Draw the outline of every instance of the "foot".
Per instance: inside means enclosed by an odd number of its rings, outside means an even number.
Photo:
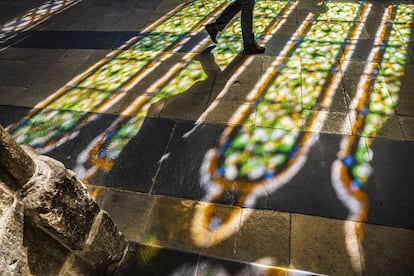
[[[216,37],[218,33],[218,30],[215,28],[214,23],[210,23],[205,26],[205,28],[209,35],[211,39],[214,43],[217,43]]]
[[[260,54],[265,52],[265,48],[260,46],[255,42],[253,43],[244,43],[244,52],[247,54]]]

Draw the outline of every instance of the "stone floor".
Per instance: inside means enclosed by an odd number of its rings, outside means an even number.
[[[351,275],[414,275],[414,206],[413,202],[414,160],[414,5],[409,1],[327,1],[322,5],[317,1],[257,1],[255,8],[255,32],[258,42],[267,48],[263,55],[246,55],[242,48],[239,20],[237,16],[218,37],[217,46],[211,42],[203,26],[214,19],[230,2],[162,0],[144,1],[120,0],[94,0],[4,1],[0,2],[0,123],[22,144],[31,145],[40,153],[54,157],[76,172],[89,188],[93,197],[110,214],[131,243],[131,251],[125,264],[117,273],[121,275],[287,275],[306,274]]]

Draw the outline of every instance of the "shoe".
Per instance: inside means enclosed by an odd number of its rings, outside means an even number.
[[[244,53],[247,54],[260,54],[265,52],[265,48],[260,46],[255,42],[253,43],[244,43]]]
[[[325,4],[325,1],[321,1],[317,3],[312,4],[314,5],[308,10],[310,11],[316,15],[323,14],[321,13],[326,13],[328,9],[327,8]]]
[[[211,39],[214,43],[217,43],[216,37],[218,33],[218,30],[215,28],[214,23],[210,23],[205,26],[205,28],[209,35]]]

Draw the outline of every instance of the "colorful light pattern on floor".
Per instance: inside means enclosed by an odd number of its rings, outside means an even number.
[[[205,201],[216,202],[227,193],[235,197],[236,205],[245,206],[253,206],[257,198],[273,192],[289,181],[303,166],[306,161],[307,153],[318,137],[309,132],[299,133],[304,121],[309,125],[322,119],[312,118],[308,108],[316,106],[318,102],[328,101],[338,82],[338,74],[337,62],[350,57],[350,41],[357,40],[361,32],[361,22],[365,22],[370,6],[362,3],[327,3],[328,13],[317,16],[310,14],[294,36],[286,45],[282,52],[284,57],[290,56],[290,58],[277,58],[249,95],[250,107],[243,106],[235,113],[236,119],[231,120],[241,127],[228,126],[223,133],[218,147],[207,152],[200,172],[203,186],[206,190]],[[197,245],[208,247],[233,234],[234,219],[238,219],[240,210],[236,210],[227,218],[215,218],[212,205],[200,204],[193,219],[193,240]]]
[[[80,2],[82,0],[51,0],[44,3],[40,6],[32,9],[27,12],[21,16],[17,17],[6,23],[0,27],[0,42],[4,42],[10,39],[16,35],[20,32],[28,30],[34,27],[52,16],[57,14],[70,7]]]
[[[140,81],[148,72],[158,66],[167,55],[171,55],[171,51],[179,47],[184,40],[198,32],[200,27],[204,25],[209,16],[220,12],[225,6],[222,1],[210,1],[196,0],[180,6],[150,26],[140,35],[132,39],[119,50],[114,51],[87,71],[70,82],[64,87],[39,104],[21,121],[8,128],[18,142],[22,144],[28,144],[36,149],[41,153],[47,152],[71,138],[86,124],[95,118],[94,113],[103,112],[127,94],[125,93]],[[188,15],[192,15],[191,23],[186,19]]]
[[[363,239],[362,225],[358,222],[366,221],[369,208],[369,199],[366,191],[368,180],[372,173],[372,168],[370,164],[373,158],[373,152],[371,148],[373,142],[372,138],[376,136],[379,130],[383,127],[390,115],[394,115],[394,109],[398,102],[398,95],[404,75],[404,68],[407,58],[407,48],[411,33],[411,26],[414,21],[414,5],[402,4],[398,5],[390,5],[385,12],[381,25],[378,30],[374,44],[362,77],[358,85],[357,92],[351,103],[352,132],[362,136],[346,136],[342,139],[338,159],[332,163],[331,180],[338,197],[349,210],[349,220],[357,221],[356,228],[357,236],[355,240],[359,245]],[[345,234],[347,238],[352,240],[352,232],[345,228]],[[352,252],[351,246],[347,244],[348,252]]]
[[[230,193],[236,200],[238,205],[253,207],[257,198],[273,192],[290,181],[305,164],[308,152],[318,137],[309,131],[316,122],[324,124],[324,113],[313,112],[329,107],[338,84],[338,64],[345,71],[371,7],[363,2],[331,2],[326,3],[327,11],[317,16],[313,14],[309,15],[249,95],[250,106],[244,105],[232,116],[239,126],[229,126],[222,135],[219,145],[206,154],[205,161],[201,166],[201,181],[207,193],[203,201],[217,202],[224,193]],[[197,0],[180,6],[147,28],[142,35],[135,37],[40,104],[23,120],[10,128],[19,143],[32,145],[40,152],[46,152],[60,145],[71,138],[95,116],[87,112],[102,112],[118,101],[147,74],[199,31],[201,27],[224,8],[223,2],[206,2]],[[374,43],[374,47],[352,103],[353,134],[359,133],[363,137],[345,136],[341,143],[341,150],[332,167],[332,183],[339,197],[350,211],[349,220],[365,221],[368,210],[368,198],[364,190],[372,171],[370,164],[374,154],[371,149],[372,139],[384,125],[396,106],[407,57],[407,44],[409,40],[414,16],[414,5],[401,4],[388,6]],[[79,173],[87,179],[99,170],[109,171],[128,142],[138,133],[150,107],[156,102],[185,92],[199,82],[205,81],[207,77],[200,62],[194,59],[195,54],[209,43],[209,38],[203,40],[161,79],[155,83],[124,110],[122,114],[105,133],[95,138],[78,159],[79,165],[88,167]],[[198,205],[193,221],[192,231],[194,243],[199,246],[210,247],[233,235],[235,220],[241,219],[237,210],[225,218],[218,217],[213,207],[205,202]],[[255,16],[255,31],[259,40],[265,40],[280,21],[276,14],[286,16],[287,6],[294,7],[297,1],[264,1],[257,1]],[[223,72],[242,50],[239,21],[237,17],[220,36],[218,45],[211,51],[218,66]],[[362,241],[362,233],[358,232],[358,242]],[[347,233],[346,239],[353,240]],[[251,62],[251,57],[244,64]],[[352,226],[345,233],[353,230]],[[246,68],[241,66],[239,72]]]
[[[194,59],[198,52],[205,48],[211,39],[207,38],[203,40],[193,49],[162,78],[155,83],[142,95],[135,100],[112,125],[109,129],[98,138],[83,152],[78,160],[78,165],[75,170],[79,176],[80,174],[84,181],[88,182],[90,178],[100,171],[109,171],[113,166],[114,162],[128,142],[138,133],[150,107],[161,99],[165,99],[185,92],[198,82],[205,80],[207,76],[200,62]],[[240,26],[240,20],[236,17],[221,34],[221,37],[233,37],[233,39],[228,41],[224,41],[215,47],[213,54],[217,61],[217,56],[223,62],[219,64],[223,70],[227,67],[242,50],[242,39],[236,26]],[[263,11],[255,15],[255,20],[261,22],[260,25],[264,26],[258,34],[262,39],[273,30],[278,21],[278,16],[268,17],[263,17]],[[287,16],[282,11],[286,8],[291,11],[293,5],[288,5],[289,1],[258,1],[262,10],[268,5],[273,14]],[[228,55],[227,50],[236,44],[240,46],[237,52],[234,52]],[[131,119],[128,115],[135,115]],[[238,41],[234,39],[238,37]]]
[[[232,24],[226,28],[223,32],[219,34],[216,47],[211,52],[213,55],[216,63],[222,71],[243,51],[243,42],[241,32],[241,22],[239,17],[236,17]],[[275,1],[261,0],[256,2],[254,13],[254,31],[257,41],[262,40],[272,23],[277,19],[281,12],[288,2],[289,1]]]

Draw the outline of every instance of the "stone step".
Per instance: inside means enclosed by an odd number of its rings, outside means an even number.
[[[131,248],[125,261],[113,275],[115,276],[128,275],[220,275],[282,275],[286,276],[291,275],[316,275],[316,273],[292,269],[249,262],[243,262],[221,258],[217,258],[199,254],[153,246],[134,243],[129,246]]]
[[[148,260],[147,264],[153,266],[155,270],[160,269],[157,264],[156,252],[187,252],[185,253],[172,253],[202,260],[212,258],[239,268],[236,275],[244,269],[251,269],[264,266],[272,271],[296,272],[296,270],[330,275],[366,275],[391,274],[406,275],[414,273],[414,265],[412,261],[414,254],[414,231],[407,229],[299,214],[247,208],[195,201],[167,196],[151,195],[108,188],[88,186],[98,205],[108,212],[128,240],[136,244],[140,249],[148,245],[156,261]],[[210,211],[211,218],[206,220],[199,217],[203,208]],[[191,265],[203,265],[203,262],[192,260]],[[178,261],[173,269],[183,269]],[[131,268],[124,269],[138,269],[136,264],[130,264]],[[207,267],[222,267],[208,263]],[[163,255],[159,258],[169,258]]]

